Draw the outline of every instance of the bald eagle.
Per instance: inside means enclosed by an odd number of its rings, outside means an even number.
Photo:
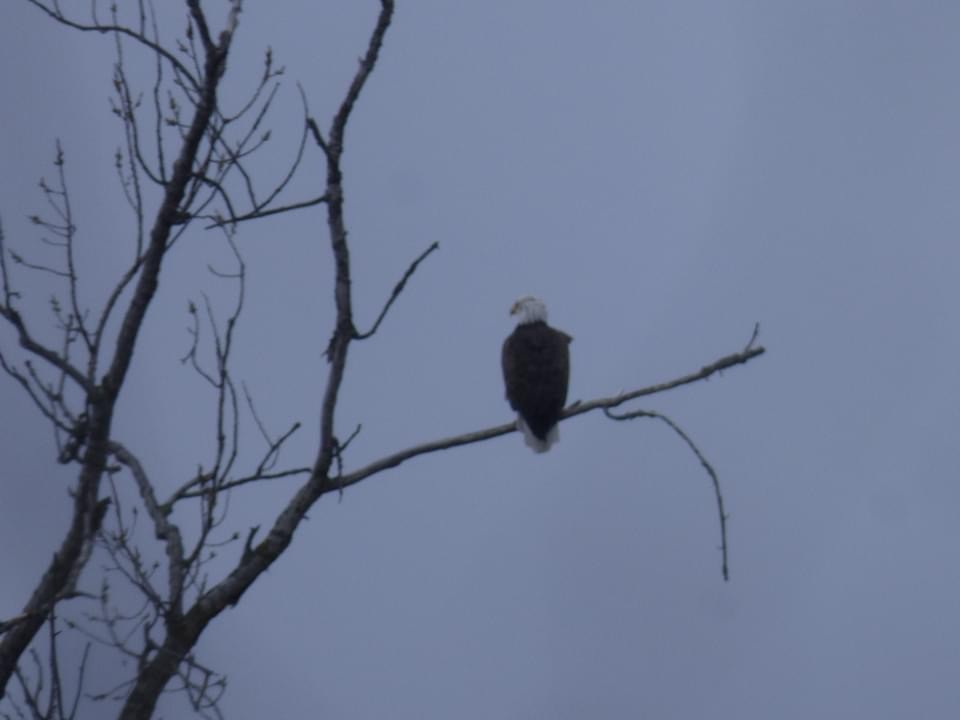
[[[531,296],[526,296],[516,300],[509,314],[519,316],[517,328],[505,339],[502,350],[502,366],[508,403],[517,413],[517,427],[522,432],[526,444],[538,453],[546,452],[558,439],[558,423],[566,400],[569,378],[569,347],[572,337],[547,325],[547,309],[542,300]]]

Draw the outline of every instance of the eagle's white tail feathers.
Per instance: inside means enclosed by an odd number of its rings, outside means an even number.
[[[559,440],[559,431],[558,424],[553,426],[548,433],[546,439],[542,440],[534,435],[523,418],[518,413],[517,420],[517,427],[522,434],[526,445],[538,453],[544,453],[554,444]]]

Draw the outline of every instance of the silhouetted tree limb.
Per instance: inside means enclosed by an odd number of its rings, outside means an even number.
[[[404,274],[395,286],[391,294],[373,325],[369,331],[362,333],[356,332],[354,336],[354,340],[361,340],[369,338],[375,334],[390,308],[405,287],[406,283],[416,270],[420,263],[439,247],[438,243],[434,242],[422,253],[413,261]]]
[[[148,38],[142,26],[138,31],[116,23],[106,24],[101,23],[94,17],[93,23],[81,23],[68,19],[61,11],[55,1],[52,8],[47,6],[39,0],[25,0],[36,7],[56,21],[68,27],[81,31],[103,33],[115,33],[123,35],[143,45],[153,52],[165,59],[178,70],[182,77],[189,81],[194,90],[200,92],[200,80],[171,52],[161,45]]]
[[[661,420],[677,434],[687,445],[697,458],[709,476],[713,486],[719,519],[721,542],[721,569],[724,580],[729,581],[729,567],[727,529],[727,517],[724,507],[724,503],[718,476],[712,465],[685,431],[666,415],[655,411],[639,410],[621,414],[614,413],[609,408],[604,408],[604,414],[612,420],[623,421],[641,418],[652,418]]]
[[[669,381],[614,395],[583,402],[577,401],[564,410],[561,421],[595,410],[614,408],[630,400],[663,392],[670,389],[702,380],[724,369],[747,362],[765,352],[764,347],[757,347],[727,356],[696,371]],[[517,431],[515,421],[504,424],[424,443],[393,453],[345,475],[339,479],[340,485],[345,488],[385,470],[395,467],[408,460],[421,455],[488,440]]]
[[[20,690],[20,703],[11,697],[11,704],[18,718],[29,717],[21,707],[21,703],[27,709],[32,720],[73,720],[77,718],[92,644],[86,643],[78,661],[74,663],[65,663],[60,658],[58,618],[52,611],[47,618],[47,643],[46,662],[42,659],[39,652],[32,648],[29,654],[32,667],[31,677],[18,667],[13,675]],[[75,683],[71,699],[67,697],[67,682]],[[76,677],[69,681],[63,678],[63,667]],[[12,719],[11,715],[4,713],[4,719]]]

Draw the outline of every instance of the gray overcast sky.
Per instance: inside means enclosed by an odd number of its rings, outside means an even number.
[[[514,297],[532,292],[547,300],[553,323],[574,336],[571,399],[595,397],[671,378],[743,347],[756,320],[768,355],[712,380],[650,400],[692,434],[720,473],[730,516],[732,582],[721,582],[716,513],[707,477],[676,437],[656,423],[612,424],[596,414],[562,424],[560,444],[543,457],[532,454],[517,435],[417,460],[318,504],[290,551],[204,636],[200,657],[228,675],[227,717],[424,718],[949,718],[960,713],[960,523],[957,284],[960,273],[960,3],[926,1],[560,2],[473,3],[401,0],[379,65],[348,129],[347,198],[359,316],[371,319],[410,260],[436,239],[442,247],[419,271],[376,338],[353,349],[339,417],[341,433],[364,424],[347,462],[352,467],[409,444],[506,421],[498,354]],[[1,12],[0,211],[9,244],[22,249],[37,239],[25,216],[42,207],[36,179],[49,174],[55,136],[66,148],[93,303],[130,234],[111,164],[119,125],[109,113],[111,42],[57,28],[24,2],[7,2]],[[331,266],[321,209],[243,227],[239,241],[252,273],[237,365],[274,430],[303,419],[306,429],[286,460],[309,464],[325,367],[320,357],[331,328]],[[177,249],[137,359],[117,434],[145,458],[161,487],[172,488],[209,456],[210,413],[197,378],[177,362],[188,346],[186,303],[212,284],[205,263],[228,261],[218,238],[197,233]],[[247,3],[231,61],[231,90],[251,87],[268,44],[286,71],[266,174],[278,175],[299,134],[299,80],[318,119],[330,117],[366,43],[376,2]],[[70,473],[55,464],[48,429],[11,381],[0,383],[0,543],[3,553],[0,617],[16,613],[60,537]],[[278,485],[233,495],[234,528],[265,522],[294,487]],[[314,195],[323,169],[315,155],[290,200]],[[42,315],[49,290],[26,276],[21,283]],[[172,4],[167,36],[183,27],[182,10]]]

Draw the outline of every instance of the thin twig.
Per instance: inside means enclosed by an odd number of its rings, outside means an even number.
[[[310,474],[312,467],[301,467],[282,471],[270,472],[262,472],[220,483],[217,487],[217,492],[229,490],[256,482],[260,482]],[[205,490],[192,489],[203,483],[198,479],[194,479],[179,489],[164,505],[168,507],[182,499],[203,497],[209,493]]]
[[[27,0],[27,2],[36,7],[58,22],[66,26],[82,31],[102,33],[111,32],[127,35],[145,46],[157,55],[164,58],[189,80],[194,90],[199,91],[201,87],[195,76],[171,53],[159,44],[152,41],[144,35],[124,26],[116,25],[105,25],[95,22],[93,26],[69,20],[57,9],[53,11],[37,0]]]
[[[82,373],[59,354],[36,341],[30,334],[19,313],[7,305],[0,305],[0,316],[7,320],[18,332],[20,346],[29,352],[44,360],[53,367],[71,378],[88,394],[92,393],[94,389],[92,384]]]
[[[655,411],[639,410],[621,414],[612,413],[608,408],[604,408],[604,414],[610,419],[622,421],[645,417],[659,419],[669,426],[688,446],[695,455],[710,477],[714,490],[720,525],[722,560],[722,573],[725,581],[729,581],[727,526],[727,516],[724,510],[724,503],[718,476],[711,464],[684,430],[664,414]]]
[[[416,270],[420,263],[429,255],[439,247],[438,242],[434,242],[412,262],[400,280],[396,285],[374,324],[370,330],[364,333],[354,332],[354,340],[361,340],[369,338],[376,332],[387,313],[394,302],[403,290],[407,282]]]
[[[305,201],[263,210],[255,210],[242,216],[233,216],[229,218],[215,221],[206,226],[205,229],[210,229],[266,217],[309,207],[321,204],[327,201],[327,195],[321,195],[321,196]]]

